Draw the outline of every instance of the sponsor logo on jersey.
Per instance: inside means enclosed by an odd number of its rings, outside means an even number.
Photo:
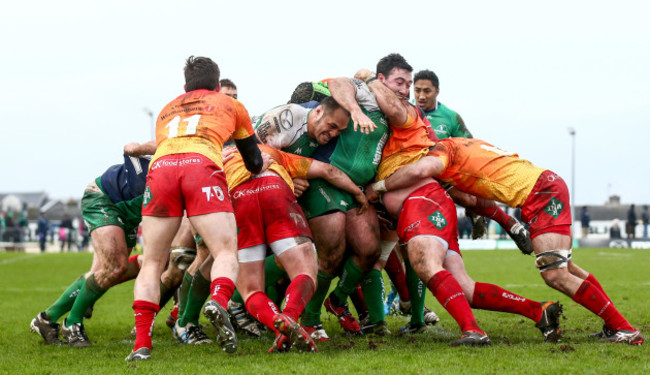
[[[307,224],[302,214],[295,213],[291,212],[293,213],[289,213],[290,217],[294,220],[294,224],[297,226],[299,225],[306,228]]]
[[[564,206],[564,204],[554,197],[550,199],[550,200],[546,207],[544,209],[545,212],[552,216],[556,219],[560,215],[563,210]]]
[[[440,230],[444,228],[448,223],[446,218],[444,216],[440,211],[436,211],[436,212],[429,216],[428,218],[431,223],[438,229]]]
[[[526,298],[518,296],[506,292],[502,292],[502,297],[516,301],[521,302],[527,301],[526,300]]]
[[[410,225],[406,228],[405,228],[403,232],[406,233],[415,229],[420,226],[420,220],[418,220]]]
[[[147,186],[143,194],[143,206],[146,207],[153,197],[150,189],[149,186]]]
[[[264,191],[275,189],[281,189],[281,186],[277,184],[272,184],[270,185],[262,186],[255,189],[247,189],[239,190],[232,194],[233,199],[238,199],[242,197],[254,194],[257,194]]]

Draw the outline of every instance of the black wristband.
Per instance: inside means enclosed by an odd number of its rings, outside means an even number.
[[[366,84],[368,85],[372,82],[378,79],[376,78],[378,77],[374,76],[365,81]]]

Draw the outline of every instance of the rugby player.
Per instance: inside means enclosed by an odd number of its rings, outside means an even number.
[[[150,359],[152,323],[159,308],[160,295],[156,283],[165,266],[167,252],[185,211],[192,225],[205,242],[214,260],[211,272],[211,299],[205,306],[204,313],[217,330],[219,343],[226,352],[233,353],[237,350],[238,341],[227,314],[226,307],[235,287],[234,283],[238,270],[236,250],[236,224],[231,203],[227,196],[228,188],[222,167],[221,152],[223,144],[232,136],[241,152],[246,168],[255,174],[264,171],[268,165],[258,149],[248,113],[241,103],[219,92],[219,67],[210,58],[190,56],[185,65],[185,93],[168,104],[158,116],[156,131],[157,151],[152,160],[143,201],[142,215],[143,237],[146,244],[144,261],[134,287],[134,308],[137,334],[133,350],[125,360],[133,361]]]
[[[310,336],[296,321],[314,292],[317,269],[316,254],[307,222],[294,196],[292,178],[321,178],[351,194],[361,206],[358,213],[363,213],[368,206],[363,192],[342,171],[333,166],[307,158],[279,151],[263,144],[260,149],[272,156],[275,161],[265,173],[253,176],[244,169],[239,154],[225,165],[239,231],[238,244],[238,254],[241,272],[236,285],[245,302],[247,310],[262,323],[276,332],[277,338],[271,351],[286,351],[287,337],[299,351],[317,351],[316,345]],[[291,281],[287,288],[284,308],[281,312],[265,293],[264,266],[268,244],[280,265],[288,274]]]
[[[594,275],[576,265],[571,258],[571,214],[568,189],[562,178],[553,172],[536,166],[526,160],[519,158],[517,154],[506,151],[480,140],[473,139],[449,138],[438,142],[429,154],[415,163],[406,166],[384,180],[380,180],[365,192],[370,200],[377,199],[377,193],[397,190],[411,185],[411,181],[419,178],[434,177],[463,191],[487,199],[494,200],[522,209],[522,218],[529,226],[536,259],[535,264],[546,284],[570,297],[575,301],[604,320],[605,328],[601,342],[624,343],[637,346],[644,342],[643,334],[629,323],[615,307]],[[548,336],[552,341],[559,337],[559,331],[548,329]]]
[[[332,92],[333,99],[324,94],[319,105],[313,111],[295,104],[278,107],[266,113],[257,121],[256,132],[262,142],[284,151],[314,158],[328,162],[345,172],[354,182],[360,185],[369,182],[375,174],[383,146],[387,137],[388,126],[377,106],[374,97],[361,81],[362,88],[349,98],[339,98]],[[300,202],[307,218],[318,250],[319,268],[317,288],[302,317],[302,323],[315,339],[322,341],[329,339],[321,324],[320,314],[323,303],[327,296],[331,281],[342,264],[343,274],[338,286],[326,302],[326,309],[336,315],[344,330],[354,333],[360,332],[360,326],[350,313],[346,302],[348,297],[371,268],[379,255],[378,226],[376,215],[372,208],[358,216],[352,209],[355,204],[349,193],[340,190],[323,180],[311,180],[308,189],[300,196]],[[339,100],[349,100],[362,103],[363,110],[355,111],[348,116]],[[316,130],[325,127],[322,120],[318,125],[316,116],[322,116],[319,108],[330,111],[329,132]],[[353,256],[344,261],[346,243],[353,251]],[[368,118],[357,132],[358,116]],[[325,93],[330,93],[327,84],[319,85]],[[341,134],[333,143],[329,141]],[[314,115],[314,121],[306,121]],[[301,182],[302,187],[309,185]],[[381,285],[377,288],[381,294]]]
[[[91,182],[85,190],[81,204],[83,218],[88,225],[94,250],[92,268],[70,285],[55,303],[31,321],[31,331],[41,334],[46,343],[61,344],[59,337],[60,326],[57,322],[65,313],[70,312],[64,323],[61,333],[67,344],[76,347],[86,347],[92,345],[85,331],[83,323],[84,315],[109,288],[121,282],[134,278],[139,270],[137,256],[129,258],[129,254],[136,243],[136,232],[141,220],[142,202],[149,162],[156,149],[156,144],[152,141],[144,144],[130,143],[124,147],[124,163],[109,167],[102,175]]]

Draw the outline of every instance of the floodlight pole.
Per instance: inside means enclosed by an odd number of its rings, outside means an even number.
[[[150,118],[150,124],[151,136],[150,140],[155,140],[155,124],[154,115],[153,111],[146,107],[142,109]]]
[[[571,155],[571,202],[570,202],[572,209],[572,218],[575,222],[576,215],[574,215],[576,209],[575,202],[575,194],[576,196],[575,187],[575,155],[576,151],[575,142],[575,136],[576,132],[573,127],[568,127],[568,131],[570,135],[572,140]]]

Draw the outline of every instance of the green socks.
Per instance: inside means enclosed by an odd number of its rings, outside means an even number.
[[[70,311],[79,293],[82,286],[84,285],[85,281],[84,275],[82,275],[72,283],[54,303],[54,304],[47,309],[45,311],[51,321],[55,322],[59,320],[61,316]]]
[[[322,323],[320,318],[322,306],[324,301],[327,297],[330,288],[331,282],[334,276],[319,271],[317,277],[317,287],[313,296],[306,306],[302,316],[302,324],[306,326],[314,326]]]
[[[193,278],[194,277],[185,270],[183,278],[179,292],[179,307],[178,316],[182,316],[183,312],[184,312],[188,297],[189,292]]]
[[[372,269],[361,282],[362,291],[368,312],[369,316],[369,324],[375,324],[385,320],[384,309],[384,303],[383,305],[385,291],[383,279],[381,271],[374,269]]]
[[[415,324],[424,323],[424,303],[425,301],[424,284],[419,278],[412,267],[409,261],[405,258],[406,274],[406,281],[411,303],[411,324]]]
[[[73,305],[70,313],[66,320],[66,326],[68,327],[77,323],[82,323],[84,314],[89,307],[94,305],[97,300],[107,291],[101,288],[96,281],[93,273],[85,282],[81,288],[77,297]]]
[[[187,300],[186,306],[182,316],[179,313],[179,325],[184,326],[189,322],[190,322],[198,326],[201,310],[205,301],[210,294],[210,280],[205,279],[199,270],[197,270],[192,281]]]
[[[352,257],[349,257],[344,264],[343,271],[337,286],[333,292],[337,299],[338,300],[333,302],[339,302],[339,306],[345,303],[350,295],[361,281],[366,273],[353,262]]]

